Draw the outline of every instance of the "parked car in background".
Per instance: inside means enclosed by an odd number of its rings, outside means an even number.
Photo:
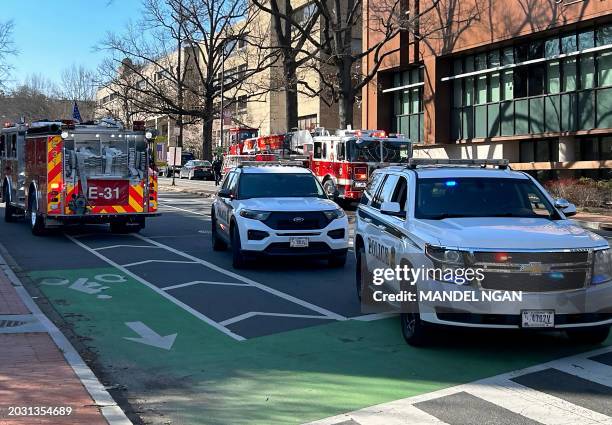
[[[214,174],[212,170],[212,165],[210,161],[204,160],[191,160],[186,163],[179,171],[179,178],[197,179],[214,180]]]

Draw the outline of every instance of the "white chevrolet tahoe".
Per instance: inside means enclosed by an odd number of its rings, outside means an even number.
[[[348,249],[348,219],[344,211],[326,196],[322,186],[310,170],[301,167],[277,166],[239,166],[228,172],[213,203],[211,211],[213,250],[223,250],[230,244],[234,268],[243,268],[249,260],[265,256],[306,256],[326,259],[332,267],[344,267]]]
[[[564,200],[554,200],[538,182],[526,173],[511,170],[506,160],[427,160],[411,159],[407,166],[388,167],[374,172],[357,211],[355,243],[357,292],[363,307],[382,303],[400,312],[402,334],[409,345],[425,344],[436,325],[488,328],[563,329],[571,339],[585,343],[600,343],[607,338],[612,321],[612,251],[605,238],[581,228],[566,218],[576,212],[575,206]],[[456,277],[466,275],[466,269],[472,269],[471,280]],[[422,274],[403,274],[403,270],[413,270]]]

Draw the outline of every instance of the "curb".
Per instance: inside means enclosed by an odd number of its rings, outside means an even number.
[[[583,220],[575,219],[571,219],[573,222],[583,227],[594,230],[605,230],[612,231],[612,223],[600,222],[595,222]]]
[[[122,410],[117,404],[89,367],[82,359],[76,350],[65,336],[45,314],[41,310],[31,297],[18,277],[11,268],[1,252],[0,254],[0,269],[4,272],[23,302],[33,315],[44,328],[63,355],[66,361],[73,370],[83,386],[91,397],[93,401],[98,407],[103,416],[109,425],[133,425]]]

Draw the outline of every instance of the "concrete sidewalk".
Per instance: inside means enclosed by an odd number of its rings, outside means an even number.
[[[16,277],[8,268],[4,260],[0,257],[0,332],[0,425],[63,424],[110,425],[131,423],[119,408],[65,338],[34,303]]]
[[[580,212],[571,218],[579,224],[585,227],[596,230],[607,230],[612,231],[612,215],[597,214],[593,213]]]

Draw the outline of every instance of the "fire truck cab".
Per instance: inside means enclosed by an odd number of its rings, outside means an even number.
[[[304,140],[301,147],[304,153],[310,156],[310,168],[320,180],[328,196],[349,201],[358,201],[367,184],[368,178],[374,170],[391,165],[406,163],[412,155],[412,143],[401,135],[388,135],[382,130],[354,130],[338,130],[334,136],[325,131],[320,131],[318,136],[304,138],[304,134],[300,134],[300,138]]]
[[[39,121],[27,126],[23,124],[6,125],[0,132],[0,187],[5,207],[5,221],[12,222],[19,216],[25,216],[31,224],[32,232],[37,235],[43,234],[46,229],[69,223],[109,223],[113,232],[138,231],[144,227],[146,217],[157,215],[157,175],[151,166],[154,162],[150,145],[154,135],[150,132],[145,132],[144,122],[135,122],[133,130],[124,129],[122,125],[109,120],[94,124],[75,124],[70,121]]]

